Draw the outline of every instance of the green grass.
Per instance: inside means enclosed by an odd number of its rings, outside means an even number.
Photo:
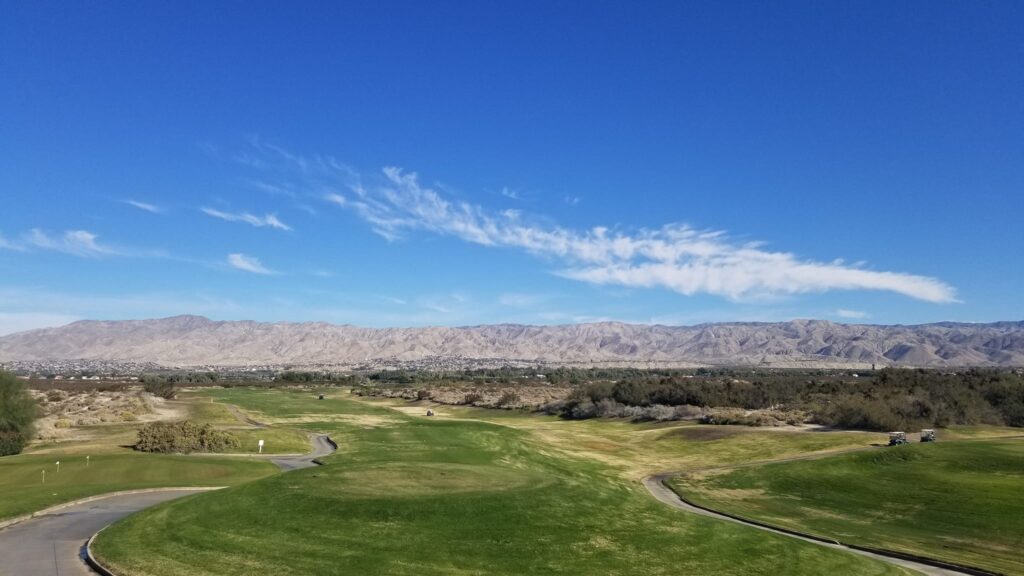
[[[561,447],[573,433],[584,439],[590,427],[562,427],[553,419],[505,414],[489,423],[479,412],[459,411],[457,417],[426,418],[359,401],[338,393],[321,402],[308,392],[217,390],[207,393],[221,401],[236,403],[272,422],[330,433],[341,447],[322,467],[282,474],[221,491],[163,504],[121,521],[102,533],[94,549],[101,559],[126,576],[277,573],[282,574],[393,574],[397,575],[504,574],[850,574],[908,574],[902,570],[877,561],[682,512],[660,504],[624,472],[632,460],[617,447],[605,453],[589,447],[577,455]],[[641,443],[622,428],[599,442]],[[636,427],[635,434],[659,436],[671,429]],[[667,438],[664,445],[685,440]]]
[[[17,516],[69,501],[115,491],[141,488],[199,486],[229,486],[274,474],[277,468],[269,462],[211,457],[207,458],[132,453],[127,451],[119,454],[102,453],[91,455],[87,466],[85,454],[27,454],[0,458],[0,519]],[[58,459],[61,463],[59,473],[55,464]],[[41,483],[45,469],[45,484]]]
[[[265,441],[262,454],[300,454],[309,452],[311,447],[308,432],[290,427],[273,425],[267,428],[258,428],[241,420],[227,406],[233,402],[224,403],[222,396],[231,398],[230,394],[218,394],[219,390],[213,392],[203,391],[184,393],[180,396],[187,402],[189,418],[199,423],[209,423],[238,437],[241,443],[240,448],[231,450],[235,453],[257,454],[259,450],[258,443],[260,439]]]
[[[772,464],[711,474],[698,474],[673,480],[673,488],[691,500],[732,513],[849,542],[900,550],[1012,574],[1024,573],[1024,440],[988,439],[886,448],[816,460]]]

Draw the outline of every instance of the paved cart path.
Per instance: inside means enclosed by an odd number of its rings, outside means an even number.
[[[117,494],[66,507],[16,524],[0,531],[0,576],[72,576],[97,574],[84,562],[84,547],[88,539],[108,525],[133,513],[163,502],[197,493],[196,488],[131,494]],[[270,459],[284,471],[317,466],[312,460],[335,451],[335,445],[327,436],[319,435],[312,438],[313,452],[307,455],[274,457]]]
[[[19,523],[0,531],[0,573],[4,576],[67,576],[96,574],[85,562],[82,554],[85,543],[94,534],[106,526],[135,512],[166,501],[197,493],[196,489],[116,495],[72,506]]]

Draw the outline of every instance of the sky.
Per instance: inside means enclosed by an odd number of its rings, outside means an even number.
[[[150,318],[192,313],[223,320],[321,321],[369,326],[471,325],[497,323],[557,324],[608,320],[678,325],[805,318],[879,324],[1024,319],[1024,97],[1024,4],[1015,1],[799,2],[143,2],[2,2],[0,41],[0,334],[88,319]]]

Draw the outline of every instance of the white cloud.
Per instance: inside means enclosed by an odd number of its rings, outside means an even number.
[[[861,311],[840,308],[840,309],[835,310],[834,315],[841,318],[850,319],[863,319],[868,317],[870,315],[868,313]]]
[[[511,199],[516,200],[521,200],[522,198],[521,194],[517,190],[511,189],[507,187],[503,187],[500,191],[501,196]]]
[[[275,272],[265,267],[258,258],[239,253],[228,254],[227,261],[230,266],[243,271],[266,275],[275,274]]]
[[[225,212],[211,208],[203,207],[199,210],[210,216],[231,222],[243,222],[256,227],[269,227],[281,230],[289,231],[293,229],[279,220],[275,214],[267,214],[261,217],[246,212],[238,213],[233,213]]]
[[[144,202],[131,199],[127,199],[122,202],[124,203],[144,211],[156,214],[164,213],[164,209],[162,207],[152,204]]]
[[[35,227],[22,237],[22,244],[26,246],[61,252],[82,257],[96,257],[110,255],[120,255],[120,251],[112,247],[100,244],[97,240],[99,236],[94,233],[83,230],[69,230],[58,236],[53,236]]]
[[[33,329],[61,326],[75,321],[81,319],[76,316],[63,314],[41,313],[11,312],[0,312],[0,336]]]
[[[794,254],[767,250],[759,243],[733,241],[724,231],[701,231],[682,224],[669,224],[654,230],[613,231],[601,226],[583,232],[545,223],[532,223],[519,212],[493,212],[467,202],[450,200],[431,187],[421,184],[417,174],[394,167],[384,167],[382,176],[367,184],[352,169],[331,159],[318,156],[308,160],[264,144],[262,151],[271,150],[279,159],[292,165],[291,176],[302,178],[306,185],[323,199],[357,214],[378,234],[393,242],[409,231],[418,230],[457,237],[465,241],[486,246],[516,248],[561,262],[560,276],[594,284],[633,287],[666,288],[685,295],[708,293],[733,300],[755,301],[788,295],[843,290],[887,291],[930,302],[956,302],[955,289],[939,279],[908,273],[870,270],[860,263],[822,262],[801,258]],[[566,198],[574,205],[579,198]]]

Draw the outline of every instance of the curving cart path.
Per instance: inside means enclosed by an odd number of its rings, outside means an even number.
[[[843,544],[839,542],[805,534],[722,513],[706,507],[696,505],[682,498],[664,483],[671,478],[685,473],[683,472],[672,472],[645,477],[642,481],[643,485],[656,499],[665,504],[690,513],[735,523],[794,538],[807,542],[868,557],[919,572],[928,576],[986,576],[994,573],[979,570],[948,565],[942,567],[942,562],[921,558],[917,559],[906,557],[894,552],[876,549],[871,550]],[[788,460],[810,459],[806,457],[796,457]]]
[[[157,504],[213,488],[188,489],[167,489],[158,491],[115,494],[93,498],[86,502],[74,503],[0,530],[0,576],[72,576],[97,574],[85,562],[85,547],[89,538],[108,525],[131,514]],[[312,437],[313,452],[305,455],[271,457],[271,461],[285,471],[316,466],[315,459],[332,453],[337,447],[325,434]]]

